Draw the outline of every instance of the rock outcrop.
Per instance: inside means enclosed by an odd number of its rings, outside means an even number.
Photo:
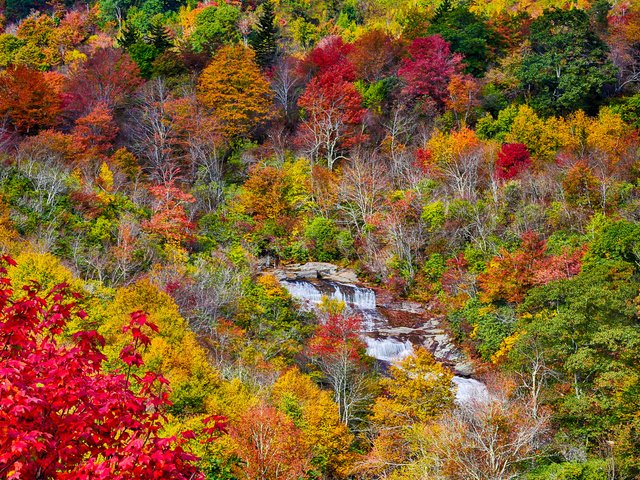
[[[279,280],[311,280],[316,279],[344,283],[358,283],[358,279],[356,274],[353,270],[341,268],[334,264],[325,262],[309,262],[304,264],[293,264],[277,269],[272,272]]]

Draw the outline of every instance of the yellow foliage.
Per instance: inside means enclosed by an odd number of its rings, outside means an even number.
[[[230,45],[221,48],[216,54],[209,66],[204,69],[200,79],[198,93],[200,100],[224,125],[224,130],[227,136],[232,137],[241,136],[246,134],[257,125],[268,119],[272,110],[272,94],[269,84],[262,74],[255,60],[255,55],[252,50],[241,45]]]
[[[441,414],[452,406],[455,394],[452,385],[453,374],[440,363],[425,348],[419,348],[412,354],[389,368],[390,378],[386,378],[381,381],[382,387],[388,392],[386,397],[379,397],[374,406],[374,422],[389,426],[401,426],[415,421],[425,422]]]
[[[621,159],[629,147],[628,137],[633,133],[633,128],[625,122],[619,114],[613,112],[611,108],[605,107],[600,110],[599,116],[588,125],[586,131],[586,138],[588,147],[594,151],[603,155],[609,166],[613,168]]]
[[[567,2],[563,0],[473,0],[470,9],[474,13],[491,18],[495,18],[504,15],[515,16],[522,13],[526,13],[534,18],[540,15],[547,9],[559,8],[561,9],[566,8]],[[576,0],[570,3],[575,7],[580,9],[587,10],[591,5],[591,0]]]
[[[158,326],[159,332],[150,334],[151,343],[143,353],[144,369],[158,372],[171,382],[172,400],[177,408],[193,408],[196,412],[201,409],[220,381],[217,373],[209,364],[206,353],[180,314],[177,306],[168,295],[160,291],[147,280],[143,280],[129,287],[117,289],[114,299],[107,304],[102,303],[90,312],[90,317],[100,323],[98,332],[104,336],[106,341],[104,352],[107,356],[109,367],[116,367],[120,365],[118,358],[121,348],[131,341],[129,334],[122,331],[123,326],[128,325],[131,311],[146,311],[149,320]]]
[[[320,303],[318,307],[320,310],[330,315],[338,315],[345,311],[346,305],[344,301],[336,299],[332,299],[326,295],[323,295]]]
[[[345,478],[349,475],[354,459],[354,453],[349,450],[354,438],[345,425],[340,422],[338,405],[334,402],[331,395],[328,391],[322,390],[308,377],[294,367],[284,373],[273,385],[272,394],[276,403],[281,405],[288,400],[293,400],[301,410],[301,417],[293,420],[302,431],[305,444],[312,449],[316,462],[322,465],[337,478]]]
[[[10,217],[10,211],[9,207],[0,196],[0,253],[14,255],[20,250],[21,246],[19,242],[19,234],[15,229],[12,221]]]
[[[69,269],[63,266],[59,260],[51,254],[47,253],[38,253],[25,251],[14,258],[18,266],[13,266],[8,269],[8,275],[12,282],[13,287],[16,292],[20,291],[22,287],[28,285],[33,281],[37,281],[45,292],[58,285],[66,282],[73,290],[81,292],[83,288],[83,282],[75,277]]]
[[[539,118],[532,108],[526,105],[521,105],[511,127],[510,132],[505,136],[505,141],[509,143],[521,143],[525,144],[531,153],[534,160],[534,168],[540,168],[542,164],[554,158],[556,152],[561,144],[562,134],[564,123],[553,116],[545,120]]]
[[[427,147],[431,153],[433,162],[435,166],[444,166],[450,164],[467,155],[475,149],[479,147],[481,144],[474,131],[465,127],[457,131],[447,134],[437,129],[434,134],[428,142]]]
[[[263,287],[265,294],[270,297],[286,297],[288,294],[286,290],[282,287],[277,279],[274,275],[270,274],[264,274],[257,278],[257,284]]]
[[[415,471],[407,468],[413,459],[421,457],[423,450],[416,440],[420,438],[419,432],[435,419],[452,408],[455,395],[452,382],[453,374],[434,359],[433,355],[423,348],[418,348],[412,355],[391,366],[389,371],[390,377],[380,381],[385,394],[377,398],[372,410],[372,422],[378,434],[374,439],[372,448],[362,469],[368,476],[388,473],[389,469],[396,470],[398,466],[406,467],[395,472],[393,478],[401,479],[414,477],[408,474]]]
[[[497,364],[505,358],[513,348],[516,343],[520,337],[527,332],[522,331],[518,331],[502,340],[500,347],[491,357],[491,361],[493,364]]]
[[[106,162],[102,162],[97,180],[99,185],[104,191],[109,193],[112,192],[114,184],[114,177],[112,172]]]
[[[214,394],[206,399],[206,410],[209,412],[223,415],[227,417],[230,423],[236,422],[250,409],[258,404],[260,400],[240,379],[236,378],[229,381],[222,382]]]

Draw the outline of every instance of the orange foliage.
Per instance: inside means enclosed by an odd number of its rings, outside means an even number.
[[[240,45],[230,45],[222,48],[218,51],[210,64],[203,72],[200,78],[198,94],[200,100],[206,108],[210,109],[212,114],[223,123],[225,132],[230,137],[245,135],[257,125],[269,118],[272,105],[272,93],[268,84],[255,61],[255,55],[253,51]]]
[[[310,452],[302,440],[300,431],[289,418],[274,408],[263,403],[248,411],[230,430],[230,434],[238,444],[237,453],[244,463],[242,470],[238,471],[240,478],[268,480],[299,480],[310,468]]]
[[[58,122],[58,116],[60,112],[60,99],[46,79],[43,73],[22,66],[18,66],[9,69],[0,74],[0,115],[7,115],[17,130],[23,133],[30,133],[41,129],[55,126]]]
[[[504,250],[490,262],[486,272],[478,276],[478,282],[481,289],[480,299],[485,302],[504,301],[516,303],[521,302],[529,290],[535,286],[542,285],[552,281],[570,277],[579,273],[581,268],[581,259],[584,253],[584,249],[579,249],[572,253],[568,251],[556,256],[548,255],[546,242],[535,233],[529,232],[522,235],[522,243],[519,249],[512,253]]]

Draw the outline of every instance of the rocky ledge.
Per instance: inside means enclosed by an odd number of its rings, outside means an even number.
[[[312,280],[317,279],[343,283],[354,284],[359,283],[357,275],[353,270],[341,268],[334,264],[323,262],[309,262],[302,264],[291,264],[275,270],[271,272],[279,280]]]

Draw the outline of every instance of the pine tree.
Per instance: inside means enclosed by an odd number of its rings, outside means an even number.
[[[263,69],[273,64],[277,51],[277,47],[278,29],[275,20],[274,6],[272,0],[268,0],[262,4],[263,9],[258,22],[257,29],[253,38],[251,44],[256,53],[256,61]]]
[[[451,0],[443,0],[438,6],[435,10],[432,20],[433,23],[436,23],[443,19],[447,14],[453,10],[453,5]]]
[[[158,22],[153,22],[150,27],[148,37],[148,43],[155,47],[158,53],[162,53],[173,44],[167,31],[162,23]]]
[[[135,27],[124,24],[117,38],[117,42],[119,46],[125,49],[129,49],[129,48],[140,40],[140,35]]]

